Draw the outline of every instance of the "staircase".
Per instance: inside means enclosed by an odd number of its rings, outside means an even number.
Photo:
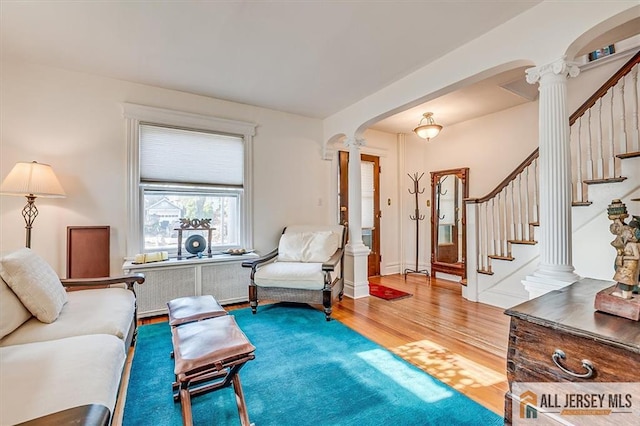
[[[626,200],[640,196],[640,145],[638,117],[640,98],[638,94],[638,71],[640,67],[640,51],[627,62],[572,115],[569,119],[572,157],[573,229],[573,257],[577,272],[594,278],[611,279],[613,258],[590,255],[588,248],[593,241],[607,241],[613,238],[608,233],[607,205],[614,197]],[[529,299],[529,295],[520,283],[521,279],[533,272],[538,264],[539,250],[535,236],[537,228],[544,225],[539,222],[538,153],[537,149],[491,192],[484,197],[467,200],[467,248],[468,286],[463,291],[468,299],[503,307],[508,307]],[[603,271],[611,271],[610,276],[594,276]],[[632,213],[635,206],[628,205]],[[585,264],[583,271],[578,264]]]

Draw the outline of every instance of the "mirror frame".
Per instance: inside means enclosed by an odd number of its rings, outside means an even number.
[[[432,189],[431,206],[431,274],[435,279],[437,271],[461,277],[461,284],[466,285],[466,208],[464,200],[468,197],[468,180],[469,168],[458,168],[431,172],[431,185]],[[457,206],[461,212],[462,241],[461,260],[454,263],[449,263],[438,261],[436,257],[436,252],[438,237],[439,223],[437,210],[437,184],[442,176],[455,175],[462,183],[459,205]]]

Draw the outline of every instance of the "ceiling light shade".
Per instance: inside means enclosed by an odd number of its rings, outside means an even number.
[[[66,196],[66,195],[51,166],[33,161],[34,162],[18,162],[0,185],[0,193],[7,195],[15,195],[20,196],[33,195],[39,197],[61,198]]]
[[[434,119],[432,117],[434,113],[428,112],[423,114],[423,116],[419,123],[418,127],[413,130],[419,137],[427,140],[427,141],[435,137],[439,134],[442,129],[442,126],[435,123]],[[426,121],[425,125],[422,123]]]

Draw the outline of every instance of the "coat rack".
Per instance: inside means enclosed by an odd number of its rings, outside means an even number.
[[[419,180],[424,176],[423,172],[419,177],[417,171],[413,176],[408,174],[408,175],[413,182],[413,191],[409,187],[409,193],[415,195],[415,211],[414,215],[410,215],[410,219],[416,221],[416,246],[415,265],[415,269],[404,269],[404,277],[406,281],[406,275],[410,273],[419,274],[425,274],[428,278],[430,275],[427,269],[419,270],[419,222],[424,220],[425,216],[420,214],[418,195],[424,193],[425,189],[419,190]]]

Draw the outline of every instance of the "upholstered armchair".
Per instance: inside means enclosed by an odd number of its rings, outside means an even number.
[[[249,287],[249,298],[251,309],[255,315],[260,300],[267,300],[314,304],[322,304],[327,321],[330,320],[333,302],[336,298],[341,300],[344,293],[344,264],[343,259],[347,233],[346,226],[340,225],[297,225],[286,227],[283,231],[277,248],[264,256],[257,259],[243,262],[242,266],[252,268]]]

